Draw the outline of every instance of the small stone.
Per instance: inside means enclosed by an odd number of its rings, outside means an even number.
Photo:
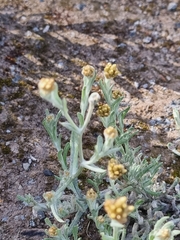
[[[8,222],[8,217],[6,216],[7,217],[3,217],[1,220],[1,222]]]
[[[37,217],[41,220],[45,219],[46,216],[45,215],[44,211],[40,210],[38,210],[37,213]]]
[[[37,227],[37,224],[36,223],[32,218],[29,222],[29,226],[33,228]]]
[[[20,20],[22,22],[20,23],[25,23],[27,20],[28,19],[24,16],[22,16]]]
[[[28,171],[30,166],[30,164],[28,163],[23,163],[23,169],[26,171]]]
[[[45,33],[49,31],[50,27],[48,24],[43,30],[43,33]]]
[[[179,29],[180,27],[180,22],[176,22],[178,23],[175,23],[174,27],[175,29]]]
[[[148,84],[146,84],[148,83],[144,84],[143,83],[142,88],[147,89],[148,88]]]
[[[12,132],[8,129],[7,128],[6,133],[10,133]]]
[[[143,40],[144,43],[148,44],[152,41],[152,37],[147,36],[147,38],[146,36]]]
[[[170,76],[166,76],[167,81],[171,81],[171,77]]]
[[[30,159],[33,161],[37,161],[37,159],[31,155],[30,154]]]
[[[76,8],[81,11],[86,7],[86,4],[80,3],[78,4],[76,4]]]
[[[45,236],[45,232],[44,231],[34,230],[25,230],[20,233],[22,234],[20,235],[27,236],[27,239],[30,239],[31,237],[38,236],[42,237]]]
[[[136,34],[136,30],[134,29],[135,30],[130,30],[129,35],[130,33],[130,37],[134,37]]]
[[[139,87],[139,83],[135,81],[134,84],[135,88],[138,89]]]
[[[168,4],[167,10],[170,11],[175,11],[177,7],[177,3],[173,2],[172,2]]]
[[[124,43],[120,43],[120,45],[119,43],[117,47],[120,48],[126,48],[127,46],[128,45]]]
[[[33,30],[35,32],[39,32],[39,28],[38,27],[34,27]]]
[[[25,34],[26,37],[31,37],[32,36],[32,32],[31,31],[27,31]]]
[[[47,169],[46,168],[43,172],[45,176],[54,176],[54,174],[51,170]]]

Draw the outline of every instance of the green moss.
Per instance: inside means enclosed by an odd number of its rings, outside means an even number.
[[[174,178],[179,177],[180,179],[180,160],[179,162],[180,157],[176,157],[178,158],[175,164],[172,165],[172,174],[171,174]]]
[[[7,87],[12,86],[13,83],[12,82],[11,78],[6,78],[8,79],[0,79],[0,90],[1,90],[3,86],[9,86]]]
[[[1,149],[3,154],[10,154],[11,152],[11,151],[10,147],[5,145],[1,145]]]

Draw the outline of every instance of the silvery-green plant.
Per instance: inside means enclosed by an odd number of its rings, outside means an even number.
[[[180,220],[180,219],[172,220],[165,223],[165,221],[170,217],[163,217],[159,220],[158,220],[154,227],[154,229],[150,232],[148,240],[173,240],[174,238],[174,236],[176,236],[180,234],[180,230],[173,230],[173,229],[175,226],[175,222],[179,222]]]
[[[87,217],[93,220],[103,240],[122,240],[126,239],[127,215],[130,215],[141,227],[143,231],[137,231],[137,228],[133,226],[133,230],[135,234],[132,239],[137,239],[142,236],[146,239],[151,229],[149,222],[153,219],[146,220],[142,217],[138,208],[144,204],[150,204],[151,200],[161,195],[163,191],[163,185],[158,185],[157,180],[158,173],[162,164],[159,162],[159,158],[147,160],[142,158],[139,148],[131,149],[129,141],[136,133],[132,127],[128,129],[124,129],[124,119],[129,110],[129,107],[121,109],[121,102],[123,98],[120,94],[114,94],[113,89],[112,79],[119,74],[116,65],[108,63],[104,70],[104,78],[99,83],[101,94],[106,102],[106,106],[102,108],[103,114],[99,117],[104,127],[103,136],[99,135],[92,156],[86,161],[84,157],[83,146],[83,136],[91,119],[95,106],[100,101],[100,95],[96,92],[90,93],[96,77],[96,72],[94,68],[88,65],[84,67],[82,71],[83,77],[83,82],[80,106],[80,112],[78,112],[76,122],[69,114],[67,100],[58,96],[58,84],[51,78],[42,78],[38,84],[40,96],[48,101],[59,110],[56,116],[47,110],[43,124],[49,135],[57,151],[58,160],[61,166],[59,173],[56,177],[59,181],[59,185],[55,191],[44,192],[43,196],[46,201],[45,203],[39,203],[30,195],[25,195],[25,197],[19,197],[19,199],[32,206],[34,215],[37,215],[38,210],[50,210],[56,221],[62,225],[60,228],[48,219],[45,220],[49,228],[46,232],[49,237],[45,239],[69,240],[72,235],[74,240],[78,240],[78,225],[82,215],[88,212]],[[78,179],[85,169],[87,172],[87,183],[93,186],[85,193],[79,186]],[[58,132],[58,124],[70,131],[70,137],[69,142],[62,146],[61,136]],[[105,157],[109,159],[107,169],[101,165],[101,159]],[[68,216],[74,214],[73,220],[69,221]],[[127,204],[127,200],[136,207]],[[103,213],[103,206],[107,214]],[[106,182],[106,188],[104,188],[104,182]]]
[[[179,130],[180,130],[180,115],[179,111],[175,108],[173,110],[173,116],[175,121],[176,129]],[[179,156],[180,156],[180,152],[178,151],[176,147],[177,147],[176,145],[178,144],[168,143],[168,148],[174,153]]]

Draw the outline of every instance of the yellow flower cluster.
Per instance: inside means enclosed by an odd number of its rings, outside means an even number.
[[[55,83],[53,78],[43,78],[39,81],[38,86],[39,90],[41,94],[45,95],[50,93],[50,92],[54,90],[55,86]]]
[[[112,98],[115,99],[116,99],[123,96],[123,94],[118,90],[113,90],[112,93]]]
[[[119,162],[115,159],[113,158],[109,160],[108,165],[108,172],[109,178],[115,180],[120,177],[125,173],[128,171],[124,168],[124,165],[117,163]]]
[[[97,112],[97,115],[101,117],[105,117],[109,116],[110,112],[110,108],[108,104],[104,104],[100,103],[99,104]]]
[[[104,203],[104,208],[110,218],[115,220],[122,224],[126,223],[127,222],[127,218],[128,214],[132,212],[135,209],[134,206],[130,205],[128,207],[127,202],[127,197],[124,196],[117,199],[107,199]]]
[[[57,236],[57,230],[58,230],[56,226],[51,226],[48,230],[48,235],[51,237]]]
[[[97,219],[99,223],[103,223],[105,220],[103,216],[101,215],[100,214],[97,218]]]
[[[118,136],[118,132],[117,131],[114,127],[110,126],[104,130],[104,135],[106,139],[114,139]]]
[[[92,201],[96,199],[97,198],[97,194],[92,188],[88,190],[86,194],[86,197],[87,199]]]
[[[52,191],[47,191],[49,192],[45,192],[43,195],[44,199],[47,201],[49,201],[53,198],[54,194]]]
[[[108,63],[105,67],[104,69],[105,77],[108,79],[114,78],[115,77],[120,73],[117,68],[116,64],[114,64]]]
[[[158,235],[158,237],[162,240],[169,240],[171,235],[171,233],[169,229],[162,229]]]
[[[83,67],[82,70],[82,74],[87,77],[93,77],[93,76],[95,72],[95,71],[94,67],[90,66],[91,65],[87,65]]]

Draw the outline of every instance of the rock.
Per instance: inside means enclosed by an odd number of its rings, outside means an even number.
[[[43,29],[43,33],[45,33],[49,31],[50,26],[48,25]]]
[[[44,211],[40,210],[38,210],[37,213],[37,217],[41,220],[45,219],[46,216],[45,215]]]
[[[142,87],[142,88],[147,89],[149,85],[146,83],[147,84],[143,84]]]
[[[139,83],[135,81],[134,84],[135,88],[138,89],[139,87]]]
[[[177,7],[177,3],[173,2],[172,2],[168,4],[167,10],[170,11],[175,11]]]
[[[76,10],[77,9],[81,11],[86,7],[86,4],[82,3],[78,3],[80,4],[76,4],[75,8],[76,6]]]
[[[30,164],[28,163],[23,163],[23,169],[26,171],[28,171],[30,166]]]
[[[180,22],[176,22],[178,23],[175,23],[174,27],[175,29],[179,29],[180,27]]]
[[[54,176],[54,174],[51,170],[47,169],[46,168],[43,172],[45,176]]]
[[[35,32],[39,32],[39,28],[38,27],[34,27],[33,30]]]
[[[147,38],[146,36],[143,40],[143,43],[149,44],[152,40],[152,37],[147,36]]]

